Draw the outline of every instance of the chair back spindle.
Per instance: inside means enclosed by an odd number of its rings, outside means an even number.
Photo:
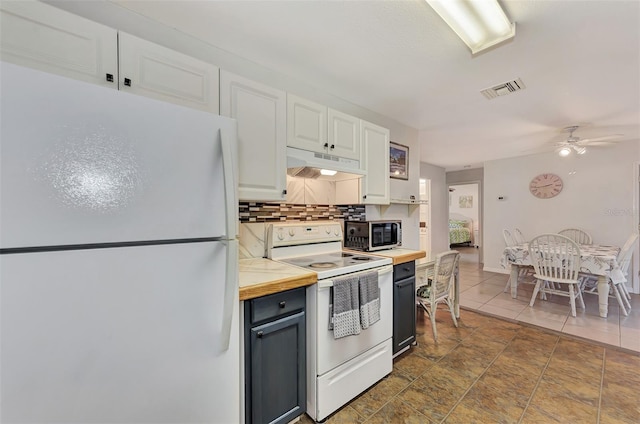
[[[583,230],[576,228],[568,228],[560,231],[557,233],[567,237],[579,244],[592,244],[592,238],[590,234]]]

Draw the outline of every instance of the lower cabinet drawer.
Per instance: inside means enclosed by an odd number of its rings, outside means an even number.
[[[306,288],[302,287],[301,288],[290,290],[283,292],[265,296],[251,300],[251,317],[250,322],[253,324],[269,319],[276,318],[280,316],[286,315],[305,308],[306,294]]]

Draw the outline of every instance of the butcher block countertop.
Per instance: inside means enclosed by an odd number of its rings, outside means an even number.
[[[253,258],[239,260],[239,300],[247,300],[296,288],[311,285],[317,283],[317,274],[304,269],[263,258]]]
[[[383,250],[379,251],[369,252],[369,254],[391,258],[393,261],[393,265],[396,265],[420,259],[426,257],[426,252],[419,250],[414,250],[399,248],[395,248],[393,249]]]

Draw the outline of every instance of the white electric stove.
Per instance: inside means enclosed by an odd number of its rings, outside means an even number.
[[[267,256],[271,259],[313,271],[318,274],[318,283],[307,288],[306,316],[307,320],[307,414],[317,421],[323,420],[392,371],[392,346],[393,304],[392,259],[378,256],[342,250],[343,231],[341,222],[327,221],[314,221],[271,224],[267,230]],[[329,327],[333,279],[346,275],[377,272],[380,291],[380,320],[359,334],[336,339]]]

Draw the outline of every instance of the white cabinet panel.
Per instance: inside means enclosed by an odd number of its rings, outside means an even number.
[[[0,9],[1,42],[0,49],[2,60],[83,81],[128,91],[137,94],[217,114],[219,113],[219,69],[215,66],[167,48],[132,36],[46,4],[38,2],[2,2]]]
[[[389,163],[389,143],[390,133],[388,129],[376,125],[365,121],[361,121],[362,129],[361,135],[362,137],[362,156],[361,166],[367,171],[367,175],[361,179],[362,185],[363,203],[368,204],[390,204]]]
[[[286,93],[281,91],[222,70],[220,74],[220,114],[237,120],[238,129],[239,175],[239,199],[244,200],[275,201],[285,200],[286,193]]]
[[[358,160],[360,159],[360,148],[361,144],[360,135],[360,119],[333,109],[329,108],[328,113],[329,131],[328,135],[329,153],[342,157]]]
[[[219,69],[215,66],[167,48],[124,33],[119,33],[119,57],[120,65],[119,88],[133,93],[210,112],[215,114],[219,114],[219,100],[218,87]]]
[[[287,145],[305,150],[326,153],[328,145],[327,140],[327,107],[323,105],[307,100],[291,94],[287,94]]]
[[[0,56],[2,60],[56,74],[101,85],[117,88],[118,69],[117,54],[117,31],[113,29],[80,17],[49,5],[37,2],[1,2],[0,7],[0,25],[1,29]],[[106,76],[111,74],[111,82]]]

